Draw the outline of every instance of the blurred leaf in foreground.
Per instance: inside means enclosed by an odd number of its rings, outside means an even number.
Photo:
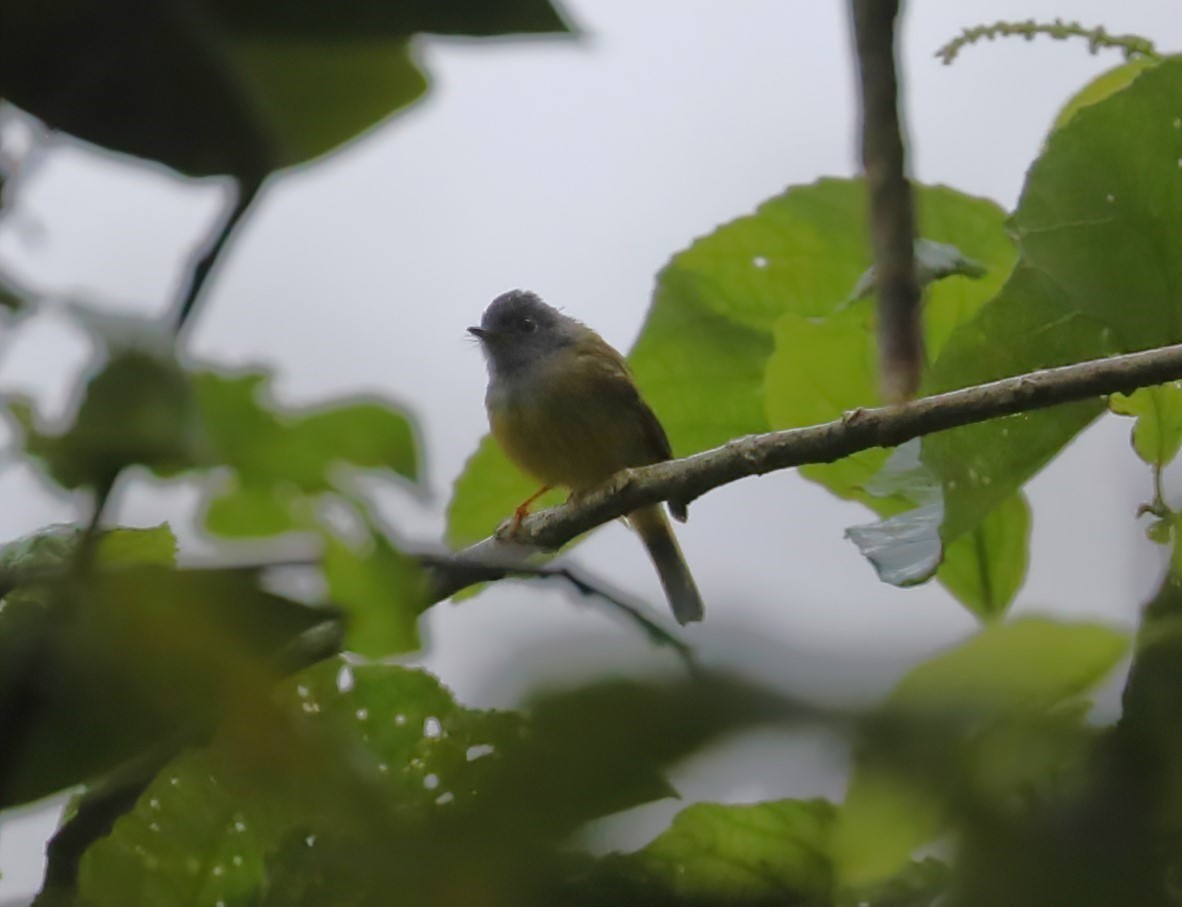
[[[161,475],[172,475],[196,464],[201,454],[200,424],[189,384],[174,358],[131,349],[114,353],[103,369],[89,381],[72,425],[63,434],[47,435],[38,429],[30,406],[10,401],[9,409],[25,434],[25,450],[42,462],[56,483],[71,489],[87,486],[101,488],[109,484],[120,470],[132,465],[142,465]]]
[[[330,600],[348,613],[346,648],[365,657],[379,658],[417,650],[420,645],[418,618],[428,606],[423,569],[416,559],[397,550],[381,535],[373,534],[360,549],[336,537],[325,534],[323,565]]]
[[[264,372],[229,374],[204,371],[193,376],[201,417],[209,438],[209,466],[229,466],[233,474],[223,478],[207,505],[205,526],[221,536],[236,538],[267,536],[316,526],[315,496],[336,490],[340,467],[382,471],[416,484],[421,480],[417,438],[409,416],[390,405],[376,400],[348,400],[314,408],[284,409],[268,401],[270,375]]]
[[[229,718],[249,724],[259,702],[281,671],[273,660],[307,630],[340,617],[334,612],[306,606],[261,590],[250,571],[176,571],[162,566],[142,565],[97,570],[82,583],[70,576],[39,581],[5,597],[0,615],[0,736],[7,742],[0,763],[0,806],[26,802],[101,774],[184,727],[197,732]],[[128,539],[107,545],[119,562],[163,559],[163,546],[154,539],[138,547]]]
[[[521,0],[491,4],[470,2],[377,4],[354,0],[323,4],[292,3],[285,0],[202,0],[186,4],[106,4],[83,0],[52,0],[17,5],[0,24],[0,95],[49,125],[110,149],[160,162],[189,175],[229,174],[256,181],[273,169],[297,164],[329,152],[415,101],[428,87],[411,40],[418,32],[479,35],[566,31],[565,21],[548,0]]]
[[[733,899],[739,901],[776,898],[788,903],[824,902],[834,889],[828,846],[836,808],[826,801],[781,800],[748,805],[700,803],[687,807],[675,817],[670,828],[644,848],[626,858],[632,869],[676,896],[692,900],[698,898]]]
[[[456,705],[449,693],[427,674],[394,666],[350,664],[336,658],[303,672],[283,684],[280,714],[289,751],[244,759],[242,730],[227,729],[208,749],[189,752],[165,767],[129,815],[118,822],[112,835],[92,848],[84,860],[80,892],[87,902],[97,905],[190,905],[239,902],[315,881],[306,871],[318,863],[317,847],[330,846],[334,836],[352,832],[363,838],[381,828],[391,835],[389,860],[399,861],[396,838],[428,824],[432,815],[464,808],[518,740],[520,720],[513,714],[468,710]],[[353,903],[381,870],[363,862],[351,865],[354,886],[337,892],[341,903]],[[289,836],[299,843],[298,864],[273,865]],[[359,858],[370,850],[363,842],[355,852]]]
[[[74,555],[84,531],[81,527],[69,523],[48,526],[0,546],[0,573],[8,577],[12,585],[20,584],[25,577],[35,577],[43,582],[50,571],[64,569]],[[96,563],[108,566],[124,566],[134,564],[171,565],[175,563],[177,544],[175,536],[166,523],[154,527],[138,528],[123,527],[100,531],[96,553]]]
[[[717,677],[677,684],[612,683],[538,698],[524,716],[463,708],[433,678],[417,670],[336,659],[306,671],[284,683],[278,722],[284,748],[257,750],[251,728],[231,724],[208,749],[189,753],[164,770],[110,837],[94,846],[84,860],[81,895],[93,905],[194,904],[217,902],[381,904],[396,890],[407,903],[442,903],[478,892],[483,904],[555,903],[549,898],[569,882],[570,855],[563,850],[569,834],[591,819],[672,793],[660,770],[726,731],[755,721],[815,718],[773,695]]]
[[[915,667],[903,678],[883,706],[880,721],[866,727],[834,837],[834,853],[844,885],[872,884],[899,872],[917,848],[930,842],[947,824],[953,805],[962,806],[966,797],[1005,804],[1031,781],[1029,776],[1049,757],[1051,768],[1078,753],[1084,712],[1070,708],[1112,671],[1128,649],[1125,635],[1098,625],[1061,623],[1039,618],[1026,618],[982,629],[960,645]]]

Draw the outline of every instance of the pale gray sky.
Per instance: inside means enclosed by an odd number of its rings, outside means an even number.
[[[435,89],[418,107],[330,158],[274,180],[221,274],[192,338],[193,355],[222,364],[271,363],[284,400],[304,402],[335,394],[379,392],[406,402],[420,419],[433,501],[387,494],[390,518],[419,542],[438,540],[450,484],[483,432],[484,362],[463,333],[490,298],[509,287],[531,287],[627,349],[640,326],[657,270],[691,240],[792,184],[856,172],[855,104],[846,11],[841,1],[588,0],[567,5],[585,34],[579,41],[425,42],[421,49]],[[701,499],[679,536],[709,605],[709,620],[686,634],[710,659],[815,690],[844,680],[855,691],[879,691],[909,663],[972,630],[973,621],[936,585],[905,591],[883,587],[842,532],[868,514],[787,472],[730,486]],[[1066,18],[1152,36],[1164,50],[1182,48],[1182,20],[1173,1],[912,0],[904,36],[907,107],[915,175],[1012,205],[1055,111],[1087,78],[1120,61],[1114,52],[1092,58],[1082,43],[1005,41],[971,48],[949,69],[931,54],[963,26],[999,19]],[[53,293],[81,296],[122,311],[159,312],[175,293],[179,263],[209,227],[222,195],[217,185],[189,183],[67,146],[56,152],[25,188],[19,210],[0,235],[3,264]],[[1157,555],[1132,518],[1149,480],[1127,449],[1128,425],[1110,418],[1091,430],[1029,487],[1035,515],[1031,574],[1016,608],[1129,623],[1156,578]],[[556,592],[506,585],[460,607],[440,606],[430,615],[427,663],[469,703],[503,705],[539,678],[670,667],[617,623]],[[840,793],[843,756],[823,741],[765,734],[691,761],[675,778],[687,798],[738,799]],[[0,350],[0,386],[37,393],[50,413],[63,410],[71,374],[87,357],[84,339],[60,318],[32,322]],[[659,587],[641,546],[621,527],[611,525],[577,550],[577,560],[663,608]],[[69,503],[43,494],[23,469],[0,471],[0,541],[74,515]],[[36,887],[44,819],[7,824],[0,834],[0,898]],[[123,503],[119,518],[132,523],[188,520],[194,499],[190,490],[137,488]],[[643,828],[677,807],[664,804]]]

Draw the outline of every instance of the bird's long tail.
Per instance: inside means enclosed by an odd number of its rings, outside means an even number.
[[[683,556],[663,509],[659,505],[642,509],[629,514],[629,522],[642,538],[653,562],[676,619],[681,625],[702,620],[704,613],[704,603]]]

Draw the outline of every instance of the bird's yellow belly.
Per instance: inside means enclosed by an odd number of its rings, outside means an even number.
[[[588,488],[604,480],[624,466],[611,448],[611,425],[587,412],[574,412],[562,405],[540,405],[532,403],[507,408],[489,414],[493,433],[509,458],[522,469],[546,485],[567,487],[576,490]]]
[[[636,433],[628,423],[631,415],[553,375],[550,380],[536,383],[526,390],[488,401],[491,428],[502,449],[515,464],[545,485],[566,487],[577,491],[593,487],[624,467],[643,465],[659,459],[639,448],[635,438]]]

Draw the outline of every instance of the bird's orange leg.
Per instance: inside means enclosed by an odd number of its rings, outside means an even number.
[[[550,490],[553,487],[549,485],[544,485],[535,493],[515,508],[512,520],[512,526],[515,528],[529,515],[531,506],[535,502]]]
[[[548,491],[553,486],[543,486],[534,494],[516,508],[512,516],[498,527],[495,533],[496,538],[503,540],[514,536],[520,528],[522,521],[530,514],[530,507],[534,502]]]

